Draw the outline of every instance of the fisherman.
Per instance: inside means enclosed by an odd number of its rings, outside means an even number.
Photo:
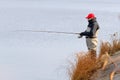
[[[95,13],[89,13],[86,17],[87,21],[88,19],[88,24],[87,29],[83,32],[81,32],[79,36],[78,37],[78,38],[82,38],[82,36],[85,36],[86,37],[86,41],[87,47],[89,51],[92,51],[92,55],[96,57],[97,44],[98,42],[97,35],[99,28],[99,26],[96,20],[96,18],[94,14]]]

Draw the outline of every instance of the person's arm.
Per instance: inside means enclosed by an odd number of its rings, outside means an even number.
[[[98,25],[96,24],[94,24],[93,27],[92,26],[90,32],[84,31],[86,32],[81,32],[80,35],[83,36],[87,36],[92,37],[96,32],[98,28]]]

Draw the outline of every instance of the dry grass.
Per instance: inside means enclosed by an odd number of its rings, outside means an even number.
[[[78,54],[77,54],[76,58],[76,62],[74,66],[74,64],[71,64],[72,66],[71,70],[69,70],[70,80],[89,80],[90,78],[90,77],[96,69],[97,68],[96,65],[96,61],[95,60],[91,58],[91,56],[89,52],[87,53],[82,52]]]
[[[75,60],[75,64],[73,63],[71,63],[71,66],[73,67],[70,68],[68,73],[70,77],[70,80],[90,80],[91,75],[99,68],[100,68],[100,65],[103,65],[99,62],[98,62],[99,60],[98,59],[100,59],[100,55],[101,57],[104,53],[105,55],[105,52],[108,52],[108,54],[113,55],[115,52],[120,51],[120,39],[118,38],[114,35],[112,38],[111,42],[103,42],[102,40],[101,44],[100,49],[99,55],[100,53],[99,58],[95,60],[91,58],[91,56],[89,52],[88,53],[82,52],[78,54],[77,55]]]
[[[111,48],[111,46],[109,42],[101,42],[100,49],[100,53],[99,57],[100,57],[104,54],[106,53],[104,52],[110,52]]]
[[[113,35],[111,41],[112,42],[103,42],[102,40],[100,48],[100,54],[99,52],[100,56],[104,54],[106,53],[104,52],[108,52],[109,55],[113,55],[115,52],[120,51],[120,38],[116,37],[118,36]]]
[[[111,54],[113,54],[118,51],[120,50],[120,39],[113,39],[111,45]]]

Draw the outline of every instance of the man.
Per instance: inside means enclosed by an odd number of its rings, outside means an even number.
[[[95,56],[96,56],[96,52],[98,40],[97,39],[97,35],[99,28],[99,26],[96,20],[96,18],[94,14],[93,13],[89,13],[86,18],[88,20],[88,24],[87,29],[83,32],[81,32],[79,37],[77,38],[81,38],[82,36],[86,36],[86,43],[89,51],[92,51],[92,54]],[[95,54],[93,54],[93,53],[94,53]]]

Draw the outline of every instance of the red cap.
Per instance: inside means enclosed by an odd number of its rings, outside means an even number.
[[[93,13],[89,13],[86,17],[86,19],[91,19],[95,18],[95,15]]]

